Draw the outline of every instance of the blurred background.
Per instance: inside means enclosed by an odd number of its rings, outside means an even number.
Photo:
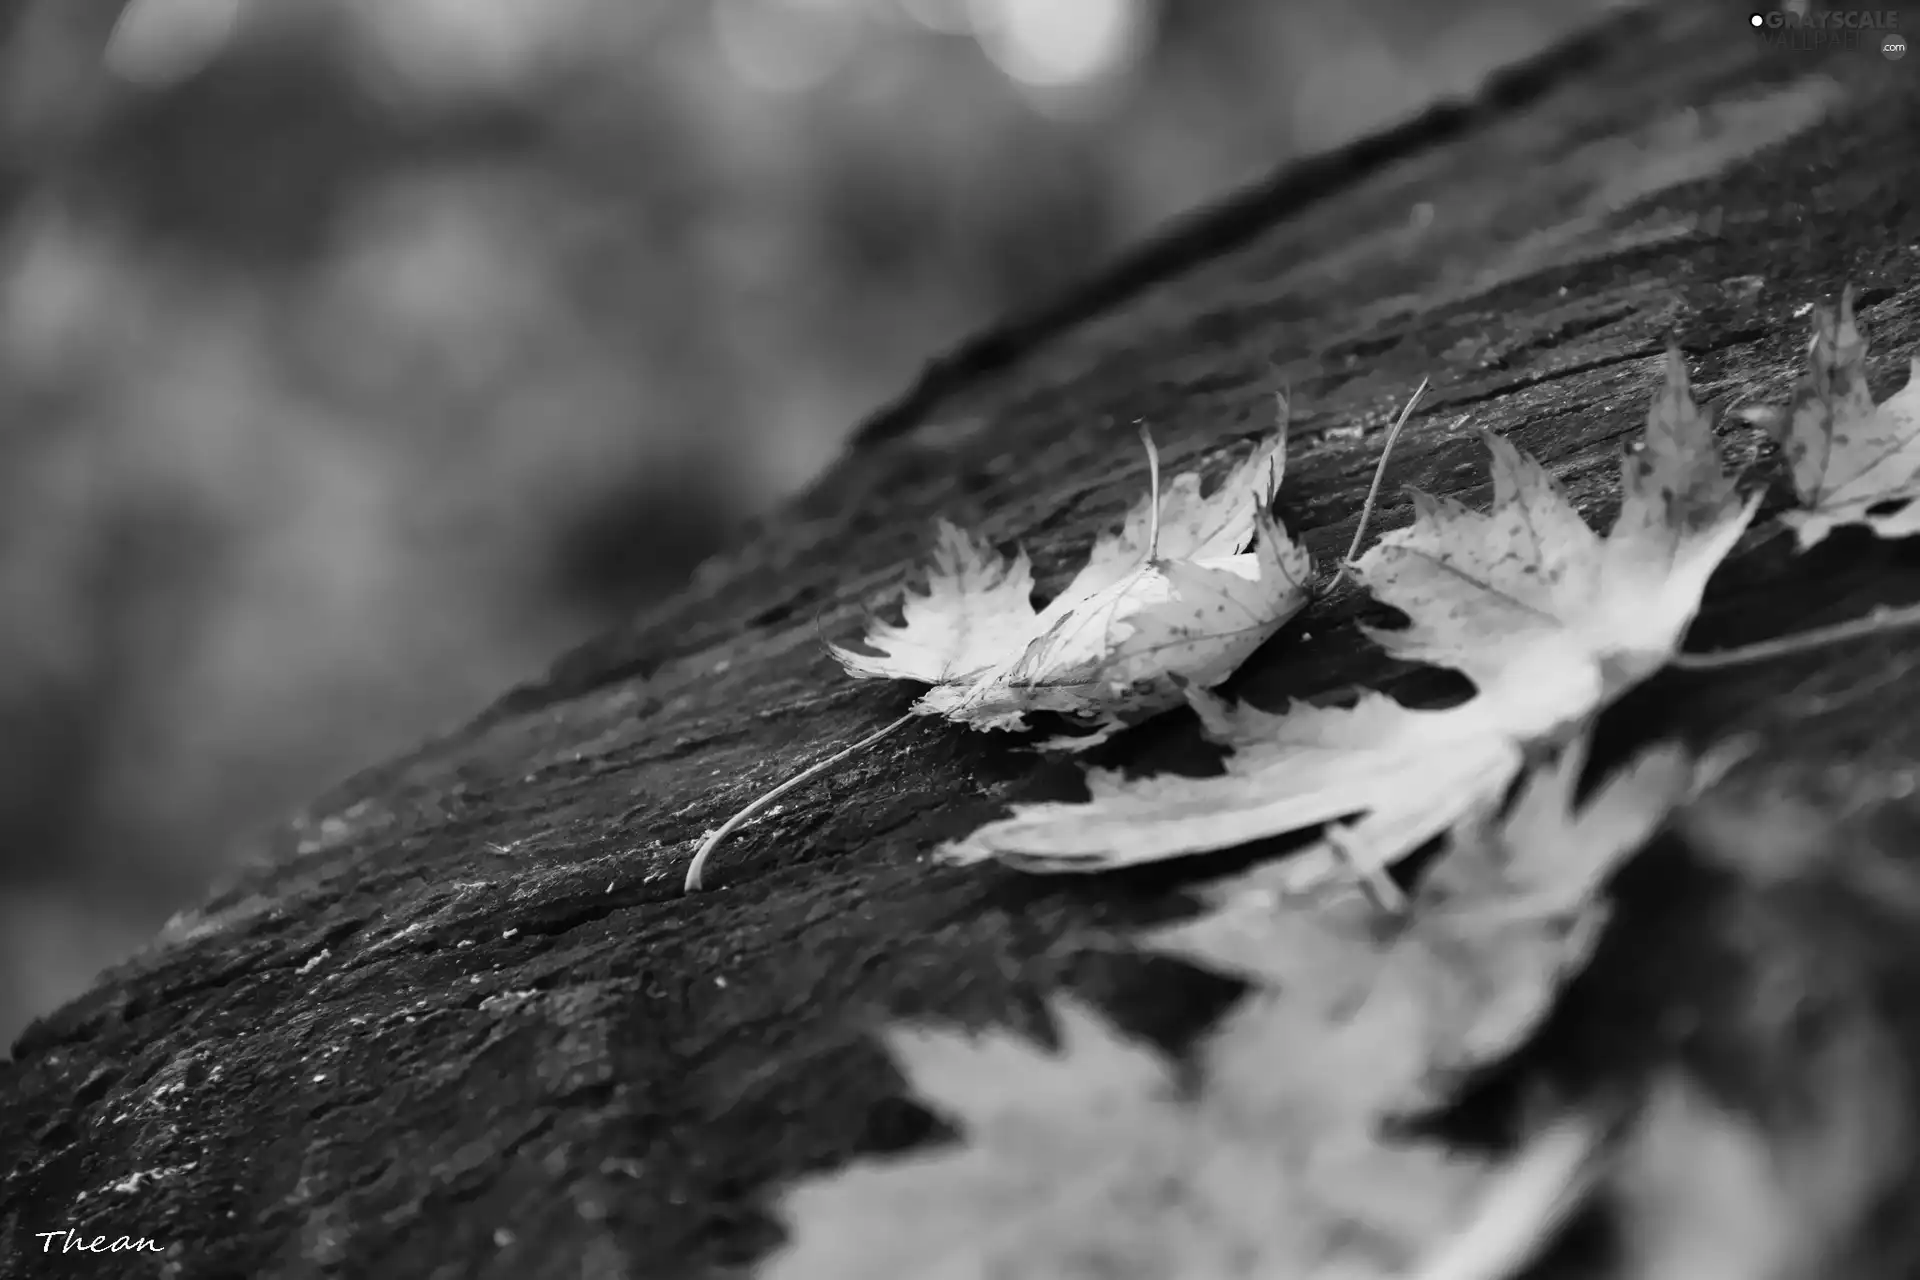
[[[234,0],[0,0],[0,1045],[196,899],[241,831],[270,821],[358,767],[461,719],[571,645],[676,586],[735,526],[814,477],[861,418],[967,331],[1084,277],[1115,249],[1288,159],[1393,121],[1537,48],[1599,7],[1499,0]]]

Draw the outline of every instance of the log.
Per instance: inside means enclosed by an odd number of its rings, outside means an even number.
[[[1221,470],[1271,427],[1276,389],[1296,410],[1280,515],[1325,566],[1346,549],[1385,429],[1421,377],[1433,382],[1394,459],[1390,480],[1485,503],[1484,426],[1540,456],[1596,522],[1617,498],[1617,450],[1642,421],[1670,338],[1683,350],[1703,403],[1785,401],[1809,334],[1804,307],[1854,283],[1877,397],[1897,388],[1920,330],[1920,84],[1911,61],[1772,46],[1717,0],[1629,11],[1489,82],[1477,96],[1286,170],[1150,243],[1074,293],[967,343],[865,426],[831,473],[704,567],[677,596],[568,656],[472,723],[358,775],[259,841],[233,875],[82,997],[30,1025],[0,1068],[0,1274],[73,1276],[683,1277],[745,1275],[783,1239],[774,1196],[795,1177],[941,1138],[943,1121],[910,1099],[873,1032],[902,1019],[1048,1035],[1047,997],[1072,991],[1155,1043],[1182,1045],[1236,998],[1234,983],[1114,945],[1137,926],[1177,917],[1205,863],[1117,877],[1045,877],[938,863],[931,851],[1025,799],[1074,795],[1078,770],[1036,755],[1018,738],[920,720],[743,828],[715,855],[710,892],[682,894],[684,864],[703,833],[767,788],[903,713],[916,689],[846,677],[824,651],[917,581],[937,516],[1029,549],[1045,597],[1144,486],[1135,423],[1150,424],[1167,468]],[[1728,784],[1739,797],[1622,879],[1619,923],[1525,1068],[1586,1089],[1631,1089],[1677,1062],[1727,1104],[1777,1127],[1807,1117],[1831,1040],[1872,1030],[1920,1080],[1920,1019],[1910,1009],[1920,891],[1899,854],[1920,847],[1920,646],[1889,633],[1725,672],[1667,671],[1604,718],[1595,765],[1659,737],[1703,744],[1746,733],[1757,747]],[[1689,649],[1753,641],[1920,599],[1920,554],[1853,531],[1799,554],[1789,539],[1752,534],[1714,580]],[[1350,590],[1287,627],[1227,689],[1264,707],[1358,683],[1416,700],[1450,696],[1453,677],[1388,661],[1355,628],[1385,615]],[[1123,734],[1093,756],[1110,767],[1204,771],[1218,760],[1184,711]],[[1907,1214],[1844,1237],[1851,1275],[1908,1274],[1920,1257]],[[1893,1171],[1854,1198],[1913,1192],[1901,1134],[1915,1119],[1912,1085],[1847,1078],[1883,1106]],[[1725,417],[1723,447],[1770,487],[1756,530],[1789,499],[1762,431]],[[1773,880],[1724,874],[1695,847],[1716,840],[1800,860]],[[1404,524],[1410,507],[1390,490],[1377,528]]]

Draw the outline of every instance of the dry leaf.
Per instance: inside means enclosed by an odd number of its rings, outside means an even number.
[[[1071,1002],[1058,1004],[1063,1050],[1051,1056],[1000,1033],[975,1038],[922,1031],[895,1036],[894,1048],[916,1092],[959,1125],[965,1145],[867,1163],[802,1184],[785,1200],[794,1238],[762,1274],[770,1280],[1032,1280],[1294,1276],[1482,1280],[1516,1274],[1578,1203],[1589,1184],[1601,1130],[1582,1115],[1552,1115],[1506,1160],[1384,1137],[1383,1125],[1460,1062],[1462,1044],[1498,1054],[1515,1044],[1514,991],[1528,1009],[1543,1002],[1573,966],[1562,921],[1589,909],[1600,879],[1660,822],[1691,776],[1676,752],[1658,748],[1612,780],[1577,815],[1569,809],[1577,753],[1541,777],[1502,824],[1454,851],[1459,860],[1400,929],[1351,892],[1249,912],[1240,897],[1204,919],[1153,935],[1154,945],[1264,984],[1225,1019],[1201,1048],[1198,1090],[1182,1094],[1167,1063]],[[1515,935],[1532,930],[1538,945],[1519,948]]]
[[[1224,680],[1307,602],[1311,560],[1268,512],[1284,469],[1285,405],[1278,440],[1256,452],[1211,495],[1203,498],[1199,473],[1185,474],[1142,497],[1119,532],[1098,539],[1087,564],[1045,609],[1033,609],[1031,568],[1023,551],[1008,559],[943,521],[926,594],[907,593],[900,624],[875,623],[865,641],[873,655],[830,645],[833,654],[854,677],[911,679],[933,685],[913,709],[982,729],[1020,730],[1031,711],[1055,711],[1107,732],[1180,703],[1183,684],[1206,689]],[[1098,735],[1053,745],[1091,746]]]
[[[1476,697],[1456,707],[1424,712],[1369,693],[1351,708],[1302,707],[1278,714],[1193,696],[1208,737],[1233,750],[1224,774],[1210,778],[1089,776],[1090,802],[1023,805],[944,851],[957,862],[997,859],[1033,872],[1100,871],[1219,849],[1359,815],[1286,868],[1296,887],[1308,887],[1352,864],[1371,876],[1507,790],[1531,744],[1557,739],[1671,658],[1694,615],[1707,580],[1747,526],[1758,499],[1740,500],[1721,463],[1708,418],[1693,402],[1679,352],[1669,351],[1665,386],[1652,404],[1642,445],[1622,459],[1623,506],[1604,540],[1588,526],[1547,471],[1509,442],[1487,434],[1496,490],[1490,513],[1478,514],[1452,499],[1417,494],[1414,525],[1387,535],[1359,561],[1358,572],[1375,595],[1411,617],[1408,630],[1369,633],[1393,655],[1453,667],[1475,681]]]
[[[924,1032],[895,1038],[894,1048],[917,1094],[956,1122],[965,1144],[861,1165],[799,1184],[782,1206],[791,1228],[791,1242],[758,1272],[766,1280],[1143,1280],[1280,1275],[1367,1278],[1396,1277],[1469,1215],[1491,1162],[1427,1143],[1390,1147],[1376,1136],[1368,1082],[1376,1077],[1373,1037],[1396,1035],[1385,1022],[1370,1019],[1351,1034],[1334,1034],[1310,1019],[1298,1019],[1284,1042],[1244,1020],[1223,1031],[1216,1053],[1275,1053],[1265,1064],[1183,1097],[1159,1054],[1121,1039],[1093,1015],[1065,1001],[1056,1007],[1064,1048],[1054,1057],[999,1033],[977,1038]]]
[[[1069,1001],[1054,1006],[1063,1046],[1052,1056],[1002,1031],[970,1037],[926,1031],[894,1033],[891,1048],[917,1095],[959,1124],[966,1145],[860,1165],[797,1186],[782,1206],[793,1227],[793,1242],[759,1271],[764,1280],[1007,1280],[1101,1276],[1165,1277],[1176,1256],[1199,1262],[1215,1250],[1224,1267],[1237,1235],[1255,1226],[1206,1219],[1164,1185],[1206,1152],[1197,1118],[1176,1094],[1168,1066],[1152,1050],[1123,1041],[1096,1016]],[[1245,1149],[1231,1154],[1259,1161]]]
[[[1861,1267],[1855,1248],[1887,1204],[1900,1204],[1907,1161],[1907,1091],[1895,1050],[1856,1044],[1809,1087],[1803,1103],[1765,1119],[1728,1110],[1696,1082],[1676,1073],[1658,1081],[1619,1157],[1612,1181],[1621,1224],[1620,1280],[1809,1280],[1814,1277],[1905,1273]]]
[[[1449,1089],[1457,1077],[1503,1059],[1529,1038],[1551,1010],[1561,988],[1587,965],[1611,912],[1602,891],[1613,874],[1646,844],[1678,805],[1718,779],[1737,754],[1729,748],[1694,761],[1675,745],[1651,747],[1614,774],[1576,810],[1575,793],[1587,757],[1585,736],[1575,739],[1555,761],[1530,773],[1504,817],[1475,813],[1426,875],[1413,902],[1411,924],[1398,952],[1402,960],[1454,989],[1452,1003],[1463,1010],[1429,1052],[1435,1093]]]
[[[1786,454],[1801,510],[1782,514],[1782,521],[1795,529],[1800,548],[1815,546],[1837,527],[1860,524],[1884,538],[1903,538],[1920,532],[1920,507],[1912,501],[1920,492],[1920,355],[1913,358],[1906,387],[1876,407],[1865,380],[1866,343],[1855,322],[1852,286],[1844,291],[1838,315],[1816,308],[1807,371],[1796,388],[1789,412],[1749,412],[1748,418],[1764,423]]]
[[[1269,510],[1283,475],[1288,407],[1278,395],[1279,431],[1211,495],[1202,497],[1199,473],[1182,474],[1161,492],[1157,452],[1143,427],[1150,472],[1149,493],[1131,510],[1119,532],[1098,538],[1086,564],[1058,597],[1040,611],[1032,607],[1032,574],[1024,550],[1009,559],[942,520],[926,593],[907,592],[900,624],[875,622],[866,638],[871,654],[829,644],[830,653],[855,677],[911,679],[934,686],[900,718],[789,778],[705,833],[686,871],[685,892],[703,888],[705,863],[723,839],[780,795],[882,739],[919,715],[937,715],[979,729],[1020,730],[1031,711],[1058,712],[1092,732],[1047,740],[1041,748],[1085,750],[1126,726],[1178,704],[1191,690],[1209,688],[1223,681],[1310,599],[1311,557],[1291,540]]]
[[[1276,394],[1280,430],[1274,443],[1253,455],[1214,495],[1202,497],[1198,473],[1182,475],[1161,495],[1157,452],[1143,426],[1150,476],[1149,494],[1130,513],[1119,534],[1098,539],[1083,570],[1044,611],[1031,608],[1032,573],[1023,551],[1009,561],[944,521],[927,593],[907,593],[901,624],[875,624],[867,641],[877,655],[828,645],[835,658],[855,676],[916,679],[934,685],[905,715],[785,780],[704,834],[685,875],[685,893],[703,888],[705,864],[721,841],[783,793],[869,747],[920,715],[935,714],[982,729],[1022,729],[1029,711],[1057,711],[1093,731],[1037,744],[1043,749],[1084,750],[1136,722],[1221,682],[1310,599],[1311,557],[1292,543],[1269,510],[1284,466],[1288,405]],[[1355,532],[1355,547],[1364,535],[1390,451],[1427,385],[1423,379],[1389,434]]]
[[[1387,535],[1360,561],[1361,578],[1378,599],[1405,612],[1413,622],[1407,630],[1369,633],[1394,656],[1454,668],[1474,681],[1484,699],[1494,690],[1513,695],[1502,709],[1509,727],[1522,737],[1542,733],[1579,717],[1656,671],[1672,656],[1698,608],[1707,580],[1744,531],[1759,497],[1742,502],[1721,462],[1709,415],[1693,402],[1683,358],[1670,347],[1662,389],[1650,408],[1642,443],[1621,460],[1622,506],[1604,540],[1587,524],[1546,469],[1503,438],[1482,432],[1492,458],[1494,493],[1491,511],[1480,515],[1453,499],[1416,493],[1414,525]]]
[[[1529,1038],[1564,983],[1585,966],[1608,915],[1601,889],[1616,869],[1643,846],[1679,804],[1718,780],[1747,747],[1737,742],[1694,760],[1672,745],[1652,746],[1611,776],[1576,809],[1575,790],[1587,756],[1585,735],[1576,738],[1553,760],[1530,773],[1505,811],[1481,805],[1464,817],[1423,879],[1390,943],[1377,938],[1381,914],[1357,888],[1334,883],[1304,895],[1294,893],[1283,863],[1260,866],[1207,890],[1219,909],[1151,936],[1151,944],[1215,968],[1292,990],[1308,975],[1317,990],[1335,991],[1328,973],[1339,971],[1343,1000],[1386,987],[1405,991],[1411,1038],[1430,1078],[1419,1088],[1424,1095],[1450,1086],[1456,1076],[1499,1060]],[[1402,1107],[1430,1105],[1409,1096]]]
[[[1412,710],[1379,693],[1367,692],[1351,707],[1301,707],[1279,714],[1198,694],[1191,699],[1209,738],[1233,749],[1222,775],[1200,778],[1162,774],[1131,779],[1117,771],[1088,771],[1089,801],[1016,804],[1009,815],[942,849],[943,858],[962,863],[993,859],[1030,872],[1092,872],[1216,850],[1363,814],[1349,830],[1355,847],[1406,851],[1439,834],[1504,787],[1522,764],[1522,749],[1478,699],[1446,710]],[[1319,881],[1341,864],[1330,847],[1295,854],[1286,864],[1301,889]]]

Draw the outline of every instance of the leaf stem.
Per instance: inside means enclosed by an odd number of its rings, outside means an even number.
[[[721,827],[707,834],[688,867],[682,891],[688,894],[703,891],[702,873],[705,863],[715,848],[731,833],[787,791],[862,750],[868,748],[914,719],[917,713],[910,710],[894,721],[844,749],[809,766],[767,792],[728,819]]]
[[[1429,380],[1424,377],[1407,402],[1391,430],[1380,456],[1363,507],[1354,537],[1337,573],[1321,593],[1329,594],[1338,588],[1348,575],[1353,566],[1368,528],[1383,480],[1386,467],[1400,434],[1406,425],[1415,407],[1429,385]]]
[[[1920,626],[1920,603],[1901,608],[1877,607],[1863,617],[1747,645],[1701,653],[1678,653],[1668,662],[1671,667],[1688,670],[1714,670],[1795,654],[1831,644]]]
[[[1355,877],[1364,892],[1378,910],[1387,915],[1400,916],[1406,913],[1408,900],[1405,894],[1383,869],[1364,856],[1349,827],[1336,824],[1327,826],[1323,834],[1323,841]]]
[[[1160,471],[1157,450],[1147,427],[1143,421],[1138,423],[1139,435],[1148,457],[1150,488],[1150,515],[1149,538],[1146,554],[1146,563],[1153,563],[1157,558],[1157,547],[1160,528]]]

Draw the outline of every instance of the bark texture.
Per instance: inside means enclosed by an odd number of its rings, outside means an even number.
[[[1817,54],[1765,45],[1731,4],[1686,0],[1627,15],[1490,84],[1482,96],[1288,171],[1148,246],[1055,307],[979,337],[867,425],[833,471],[658,608],[565,659],[472,724],[353,779],[269,836],[231,879],[85,996],[30,1027],[0,1067],[0,1274],[80,1276],[685,1277],[744,1274],[782,1237],[769,1198],[787,1178],[938,1137],[870,1035],[895,1018],[1045,1030],[1044,997],[1072,989],[1139,1033],[1177,1045],[1234,998],[1230,983],[1115,950],[1127,928],[1181,911],[1180,885],[1223,860],[1110,879],[1048,879],[937,865],[928,853],[1024,798],[1072,795],[1077,771],[1038,759],[1012,739],[920,721],[738,832],[713,862],[713,892],[682,897],[681,872],[701,834],[776,781],[901,714],[914,689],[844,677],[819,640],[849,641],[917,575],[936,515],[1029,547],[1044,596],[1144,486],[1135,420],[1151,424],[1167,469],[1223,468],[1271,426],[1273,390],[1286,386],[1297,410],[1281,514],[1325,566],[1346,549],[1384,430],[1421,376],[1434,387],[1403,439],[1391,480],[1485,502],[1485,451],[1456,418],[1505,433],[1546,462],[1597,522],[1616,500],[1616,451],[1643,420],[1669,336],[1681,342],[1702,401],[1784,401],[1809,332],[1802,306],[1855,282],[1879,398],[1899,386],[1920,331],[1920,67],[1866,53]],[[1735,671],[1666,674],[1608,714],[1597,764],[1655,735],[1757,737],[1732,794],[1628,874],[1620,926],[1527,1067],[1585,1089],[1629,1089],[1675,1060],[1768,1124],[1810,1115],[1830,1040],[1871,1024],[1894,1068],[1846,1086],[1878,1098],[1895,1151],[1916,1099],[1920,1015],[1899,1011],[1920,970],[1920,891],[1902,854],[1920,846],[1920,640],[1893,635]],[[1753,534],[1716,579],[1690,649],[1760,639],[1920,598],[1920,551],[1849,532],[1806,554]],[[1257,655],[1228,691],[1264,704],[1362,682],[1413,699],[1447,694],[1448,677],[1389,663],[1354,628],[1383,614],[1349,590],[1305,615]],[[1099,764],[1200,770],[1216,759],[1181,712],[1102,747]],[[1860,1274],[1904,1274],[1917,1260],[1904,1214],[1848,1237]],[[1755,530],[1787,500],[1780,466],[1758,429],[1726,421],[1722,443],[1772,489]],[[42,1232],[149,1238],[161,1252],[43,1256]],[[1732,875],[1710,854],[1754,847],[1789,865],[1772,881]],[[1855,1201],[1914,1202],[1898,1161]],[[1377,529],[1404,524],[1410,508],[1390,490]]]

